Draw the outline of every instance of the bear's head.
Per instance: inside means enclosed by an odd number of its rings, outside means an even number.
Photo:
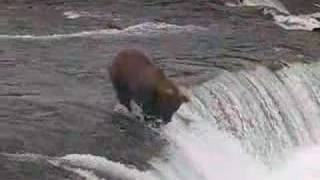
[[[170,121],[172,116],[179,108],[182,103],[185,103],[190,101],[188,97],[171,81],[167,79],[165,80],[167,81],[161,81],[158,85],[156,91],[156,101],[155,105],[157,113],[166,123]]]

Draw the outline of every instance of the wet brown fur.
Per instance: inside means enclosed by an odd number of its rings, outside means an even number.
[[[156,67],[147,56],[140,51],[135,49],[125,49],[119,52],[112,64],[109,68],[110,78],[117,95],[117,97],[120,103],[125,106],[131,111],[130,100],[134,100],[142,109],[145,114],[155,116],[156,118],[160,118],[166,123],[170,121],[173,114],[180,106],[183,102],[188,102],[189,100],[179,89],[173,82],[166,77],[162,70]]]

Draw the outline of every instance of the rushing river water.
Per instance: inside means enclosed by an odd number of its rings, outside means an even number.
[[[251,180],[311,180],[320,178],[320,149],[318,143],[320,139],[320,71],[319,56],[320,35],[317,30],[320,26],[320,3],[316,0],[306,2],[301,0],[290,0],[198,1],[102,1],[76,1],[53,0],[46,1],[26,0],[0,1],[0,174],[3,179],[25,180],[50,179],[77,179],[100,180],[104,179],[187,180],[232,180],[236,179]],[[164,69],[168,76],[187,88],[192,101],[180,107],[170,123],[158,129],[151,128],[145,123],[131,116],[116,113],[112,110],[117,102],[107,74],[107,66],[119,50],[125,47],[133,47],[141,49],[154,58],[155,64]]]

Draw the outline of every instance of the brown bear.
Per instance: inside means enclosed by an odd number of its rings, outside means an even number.
[[[134,49],[124,49],[118,53],[109,69],[110,78],[120,104],[125,105],[130,112],[131,110],[130,101],[133,100],[141,107],[144,115],[151,116],[162,119],[166,123],[170,122],[173,114],[179,108],[182,103],[190,101],[189,100],[186,95],[184,95],[174,83],[166,77],[162,70],[154,66],[150,59],[145,54],[138,50]]]

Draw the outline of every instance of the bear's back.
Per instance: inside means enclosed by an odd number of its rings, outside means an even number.
[[[114,62],[113,61],[113,66],[120,68],[124,70],[135,69],[137,70],[145,68],[148,66],[152,66],[152,62],[151,61],[146,55],[138,50],[134,49],[125,49],[121,51],[117,54],[117,55]]]
[[[153,64],[150,58],[140,51],[135,49],[124,49],[118,53],[109,69],[109,71],[112,81],[128,85],[131,90],[134,90],[142,88],[151,87],[157,82],[159,78],[163,76],[162,72],[157,68]]]
[[[171,80],[166,77],[162,70],[153,65],[150,59],[146,55],[139,51],[134,49],[126,49],[119,52],[109,70],[112,82],[118,94],[119,99],[125,99],[128,107],[128,100],[134,100],[138,104],[142,105],[143,112],[146,114],[162,118],[165,122],[169,122],[173,113],[178,109],[183,102],[187,102],[188,99]]]

